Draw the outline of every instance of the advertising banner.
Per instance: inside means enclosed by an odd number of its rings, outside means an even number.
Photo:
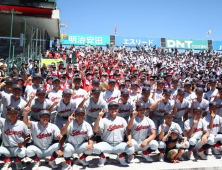
[[[166,39],[166,48],[171,48],[186,49],[198,49],[196,50],[208,49],[208,44],[207,40],[199,40],[183,39]]]
[[[11,13],[12,9],[14,9],[14,14],[19,15],[31,16],[38,17],[42,17],[51,18],[52,16],[52,9],[36,8],[26,7],[16,6],[4,5],[0,5],[0,13],[9,14]]]
[[[213,41],[213,49],[216,50],[222,50],[222,41]]]
[[[65,61],[62,59],[42,59],[41,62],[41,66],[42,68],[43,64],[46,64],[47,67],[49,65],[52,64],[53,61],[56,65],[61,61]]]
[[[64,45],[85,45],[87,43],[89,45],[103,46],[111,44],[110,43],[110,36],[108,35],[109,36],[99,35],[87,35],[71,34],[62,34],[61,37],[61,43]]]
[[[157,45],[155,46],[160,47],[160,39],[156,38],[152,38],[138,37],[126,37],[116,36],[116,46],[122,46],[124,44],[126,46],[134,47],[138,45],[141,46],[147,45],[148,46],[152,46]]]

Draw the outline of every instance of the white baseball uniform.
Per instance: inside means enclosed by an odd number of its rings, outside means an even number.
[[[111,92],[110,90],[106,90],[105,92],[101,93],[101,97],[108,103],[109,103],[114,100],[120,97],[121,95],[120,91],[116,89],[113,89],[115,90]]]
[[[83,101],[84,97],[88,94],[86,90],[79,88],[77,91],[74,87],[74,89],[72,89],[75,93],[75,95],[72,95],[72,99],[75,100],[77,106],[77,108],[79,104]]]
[[[213,91],[211,90],[206,93],[204,97],[206,99],[210,102],[210,101],[214,101],[214,100],[218,93],[218,90],[216,89]]]
[[[149,116],[150,111],[150,107],[154,102],[155,101],[151,98],[147,98],[149,99],[145,102],[143,99],[143,97],[141,97],[139,98],[140,102],[142,102],[145,106],[146,111],[145,115],[148,116]]]

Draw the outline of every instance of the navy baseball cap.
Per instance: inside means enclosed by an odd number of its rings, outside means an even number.
[[[145,92],[150,92],[152,90],[148,87],[143,87],[142,89],[142,93]]]
[[[116,83],[116,80],[112,79],[109,79],[108,83],[112,83],[112,82]]]
[[[16,81],[23,80],[22,77],[18,77],[17,76]]]
[[[13,78],[9,77],[8,76],[5,80],[6,83],[14,83]]]
[[[163,93],[170,93],[171,95],[172,91],[170,88],[165,88],[163,91]]]
[[[196,109],[195,107],[193,111],[196,112],[202,112],[202,109],[200,107],[196,107]]]
[[[64,90],[62,95],[72,95],[72,90],[68,89]]]
[[[118,108],[119,104],[117,102],[113,101],[111,101],[108,105],[108,107],[117,106]]]
[[[36,93],[46,93],[46,92],[45,88],[41,87],[38,88]]]
[[[41,74],[39,73],[35,73],[33,76],[33,78],[41,78]]]
[[[45,114],[50,116],[50,112],[47,110],[41,110],[39,116],[44,115]]]
[[[179,79],[177,77],[173,77],[175,78],[172,78],[172,82],[177,81],[178,83]]]
[[[146,108],[144,103],[140,102],[136,104],[136,108],[139,109],[145,109]]]
[[[197,88],[196,89],[196,93],[201,92],[203,93],[203,88],[199,87]]]
[[[90,72],[88,72],[87,71],[86,76],[90,75],[94,75]]]
[[[15,106],[10,106],[8,107],[7,108],[7,112],[15,112],[19,113],[19,108]]]
[[[212,101],[209,103],[209,107],[218,107],[218,104],[214,101]]]
[[[222,86],[220,86],[216,88],[219,90],[222,90]]]
[[[74,77],[74,80],[79,79],[81,80],[81,76],[78,74],[77,73]]]
[[[12,88],[13,89],[18,89],[22,90],[22,86],[18,84],[14,84]]]
[[[95,86],[92,90],[92,93],[100,93],[101,92],[100,88],[96,87]]]
[[[129,91],[127,89],[123,89],[122,91],[121,89],[121,95],[129,95]]]
[[[132,83],[131,82],[131,86],[137,85],[138,86],[139,86],[137,81],[136,81]]]
[[[86,114],[85,113],[85,109],[82,107],[80,107],[75,110],[75,114],[82,113]]]
[[[197,83],[197,87],[201,87],[205,86],[204,83],[200,81],[200,82]]]
[[[188,85],[192,85],[192,82],[191,81],[187,81],[186,83],[185,81],[185,86]]]
[[[92,80],[92,84],[97,83],[99,84],[100,83],[99,79],[96,78]]]
[[[170,112],[166,112],[165,111],[164,116],[170,116],[175,117],[173,116],[175,115]]]
[[[150,82],[144,82],[143,85],[145,87],[149,87],[150,86]]]
[[[122,86],[126,86],[124,81],[120,81],[119,86],[119,87]]]
[[[185,89],[183,88],[179,88],[178,91],[178,93],[185,93]]]
[[[167,76],[172,76],[172,74],[168,73]]]
[[[53,82],[57,81],[61,81],[60,82],[62,81],[58,78],[54,78],[53,81]]]
[[[173,133],[179,136],[180,134],[179,130],[175,128],[173,129],[171,129],[171,133]]]
[[[158,79],[157,84],[164,84],[164,80],[159,80]]]
[[[209,83],[217,83],[216,79],[210,79]]]

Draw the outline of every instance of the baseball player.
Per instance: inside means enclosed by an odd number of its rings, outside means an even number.
[[[189,101],[191,103],[196,97],[195,93],[193,92],[192,91],[192,82],[191,81],[187,81],[186,83],[185,81],[185,86],[184,87],[186,91],[185,94],[185,99]]]
[[[1,117],[6,118],[7,116],[6,117],[7,108],[10,106],[17,106],[17,110],[18,109],[20,114],[18,115],[20,116],[22,115],[23,109],[26,106],[27,102],[23,99],[25,98],[21,97],[22,92],[22,88],[21,85],[15,84],[14,84],[12,88],[12,93],[10,94],[4,93],[4,95],[1,91],[2,99],[2,113]]]
[[[48,156],[52,156],[51,157],[49,161],[49,165],[53,168],[58,168],[58,166],[55,161],[56,157],[57,158],[58,154],[56,153],[58,149],[62,150],[62,145],[59,145],[59,143],[53,143],[54,139],[56,141],[60,140],[61,141],[63,136],[60,134],[60,130],[59,129],[55,124],[49,123],[50,117],[50,112],[47,110],[41,110],[39,114],[39,120],[41,121],[29,121],[28,116],[28,115],[31,110],[32,109],[28,106],[24,108],[24,113],[23,120],[26,125],[30,128],[33,141],[33,145],[29,145],[26,150],[27,156],[34,160],[34,164],[32,170],[38,170],[39,167],[41,163],[39,158],[44,158]]]
[[[64,152],[63,154],[66,161],[66,164],[63,165],[62,170],[67,170],[71,168],[71,162],[70,158],[74,153],[81,154],[82,154],[78,160],[78,162],[84,165],[88,165],[90,164],[86,161],[86,157],[91,154],[92,154],[93,144],[93,133],[91,125],[84,120],[85,118],[85,109],[81,107],[78,107],[75,111],[75,120],[74,118],[74,114],[73,114],[69,117],[67,122],[62,129],[61,132],[62,135],[67,135],[67,142],[64,147]]]
[[[109,84],[108,82],[109,88],[109,89],[102,93],[101,96],[107,103],[107,104],[116,99],[120,97],[120,95],[121,95],[119,90],[115,89],[116,82],[117,81],[113,79],[109,79]]]
[[[5,79],[5,84],[3,84],[3,87],[5,85],[5,91],[4,89],[3,94],[6,94],[4,93],[9,94],[12,92],[12,88],[14,83],[13,78],[9,77],[8,77],[6,78]]]
[[[158,79],[157,84],[154,89],[152,93],[152,98],[154,101],[159,99],[162,95],[162,94],[164,87],[164,80],[159,80]]]
[[[173,114],[170,112],[165,112],[164,115],[164,123],[159,126],[158,133],[159,145],[158,149],[160,153],[159,157],[159,161],[161,161],[161,163],[164,159],[164,151],[166,147],[166,144],[162,141],[165,135],[169,133],[168,132],[172,129],[176,129],[178,130],[180,135],[182,136],[183,131],[182,130],[179,124],[174,122],[173,121],[174,114]],[[189,147],[189,143],[187,141],[185,145],[183,148],[186,149]],[[179,158],[182,162],[184,160],[183,157],[179,157]],[[177,145],[177,148],[180,148],[181,146],[182,145]]]
[[[139,102],[143,103],[145,105],[146,111],[145,115],[148,117],[150,112],[151,112],[150,107],[154,102],[154,101],[150,96],[151,89],[150,88],[145,86],[145,87],[142,88],[142,96],[139,98]]]
[[[155,140],[154,140],[156,136],[156,128],[152,120],[145,115],[146,111],[146,107],[144,103],[140,102],[141,103],[137,103],[136,107],[136,111],[133,112],[128,125],[128,129],[131,130],[132,136],[132,144],[134,148],[135,151],[143,151],[142,157],[147,161],[149,162],[153,162],[153,159],[148,155],[152,152],[155,151],[158,147],[158,142]],[[129,155],[128,158],[128,162],[132,162],[133,158],[134,160],[134,155]]]
[[[129,96],[129,91],[127,89],[123,89],[121,92],[121,97],[117,99],[113,100],[119,104],[119,107],[117,115],[118,116],[123,117],[128,123],[129,117],[132,113],[135,106],[134,101],[133,103]]]
[[[60,79],[56,78],[54,80],[53,78],[52,85],[53,83],[53,88],[48,94],[48,99],[52,101],[53,103],[56,99],[60,100],[62,97],[62,92],[63,91],[59,90],[60,83],[61,83]]]
[[[0,147],[0,153],[4,163],[5,163],[2,169],[2,170],[6,170],[10,167],[11,163],[10,157],[16,157],[15,163],[16,165],[16,169],[18,170],[22,170],[23,168],[21,161],[26,155],[26,150],[25,146],[29,140],[30,138],[30,131],[28,128],[22,121],[18,120],[19,111],[17,107],[11,106],[10,105],[7,109],[7,113],[6,114],[8,118],[9,119],[0,118],[0,128],[2,132],[3,146]]]
[[[172,78],[172,88],[173,86],[171,96],[171,100],[176,100],[177,98],[177,94],[179,81],[177,77],[173,77],[175,78]]]
[[[73,91],[72,99],[75,100],[75,101],[78,108],[79,105],[87,95],[88,94],[87,91],[81,88],[80,89],[81,81],[81,77],[79,75],[75,75],[73,82],[75,87],[72,89]]]
[[[208,114],[204,117],[204,120],[207,122],[210,134],[210,136],[214,138],[215,142],[215,143],[212,148],[212,152],[213,151],[215,155],[220,155],[219,147],[222,146],[222,136],[221,131],[222,123],[222,119],[218,114],[217,116],[218,110],[218,106],[216,102],[214,101],[213,101],[209,103],[209,110]]]
[[[179,124],[182,129],[183,129],[184,125],[183,116],[184,118],[185,113],[187,113],[189,111],[190,107],[190,103],[184,98],[185,96],[185,89],[183,88],[181,88],[177,90],[177,95],[174,106],[173,111],[174,117],[173,122],[175,122]]]
[[[56,117],[55,123],[59,128],[60,130],[63,126],[67,121],[69,116],[74,113],[74,112],[76,108],[76,103],[75,101],[71,99],[72,93],[73,92],[69,89],[67,89],[63,91],[62,95],[62,99],[60,101],[52,110],[57,112]]]
[[[200,107],[202,110],[202,115],[205,116],[206,116],[207,112],[209,109],[209,101],[207,101],[207,100],[203,98],[203,89],[199,87],[197,88],[196,89],[196,94],[197,98],[192,101],[191,108],[189,113],[190,113],[189,117],[191,117],[193,114],[193,109],[197,107]]]
[[[136,102],[137,99],[141,97],[140,93],[138,93],[139,91],[138,92],[139,87],[138,82],[135,82],[131,83],[131,89],[130,98],[132,102]]]
[[[222,117],[222,86],[220,86],[216,89],[218,89],[218,93],[214,100],[214,102],[215,100],[218,106],[218,108],[217,115],[218,115]]]
[[[119,154],[117,158],[121,165],[122,165],[126,166],[127,164],[124,157],[126,157],[121,153],[125,152],[127,155],[131,155],[135,152],[132,146],[131,139],[129,132],[128,130],[127,133],[128,142],[126,143],[123,142],[124,138],[125,131],[127,130],[127,123],[124,118],[117,116],[118,110],[118,103],[114,101],[111,101],[108,106],[109,116],[102,119],[103,115],[104,117],[104,113],[100,112],[98,116],[94,125],[93,131],[96,133],[100,131],[103,142],[98,143],[94,145],[94,153],[98,154],[100,155],[100,159],[98,165],[99,166],[104,166],[105,161],[106,163],[106,157],[105,159],[104,153],[114,153]]]
[[[209,101],[214,101],[214,99],[217,95],[218,94],[218,90],[216,88],[217,81],[215,79],[211,79],[209,82],[210,86],[210,90],[205,94],[204,98],[208,100]]]
[[[164,113],[167,112],[171,112],[173,110],[174,102],[171,100],[170,99],[172,90],[168,88],[165,88],[163,91],[163,96],[155,101],[150,107],[150,110],[154,110],[153,115],[150,114],[150,116],[154,122],[156,128],[160,127],[158,126],[162,124],[163,124],[164,120]]]
[[[198,150],[197,154],[201,159],[206,160],[207,158],[207,157],[204,153],[204,151],[208,149],[214,145],[214,138],[210,137],[206,121],[202,119],[202,109],[199,107],[198,107],[194,109],[193,118],[189,118],[189,119],[185,121],[184,126],[185,131],[187,136],[188,137],[190,146],[189,146],[187,154],[187,158],[190,159],[194,159],[193,155],[193,151],[194,149]]]
[[[30,95],[30,99],[28,103],[27,103],[31,108],[30,117],[31,115],[31,121],[39,121],[39,115],[42,109],[43,110],[52,110],[50,109],[57,105],[59,101],[57,100],[53,103],[48,99],[44,98],[46,97],[46,90],[44,88],[40,87],[41,88],[38,88],[36,92],[37,98],[34,98],[34,94]]]
[[[33,80],[32,78],[33,85],[29,86],[26,86],[25,92],[26,100],[29,101],[29,98],[30,94],[36,95],[37,88],[42,87],[40,84],[41,84],[41,79],[42,81],[41,76],[41,74],[39,73],[35,73],[33,76]]]

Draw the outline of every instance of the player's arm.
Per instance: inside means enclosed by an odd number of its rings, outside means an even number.
[[[86,146],[87,150],[92,150],[94,141],[94,138],[92,137],[90,137],[88,141],[88,145]]]
[[[54,107],[59,103],[59,100],[57,98],[53,103],[47,110],[51,113],[52,112]]]
[[[79,103],[78,108],[83,107],[84,107],[84,103],[89,99],[89,95],[87,93],[84,98],[80,104]]]
[[[187,137],[191,137],[194,131],[194,129],[196,125],[198,122],[197,120],[194,120],[192,125],[190,129],[186,131]]]
[[[149,109],[152,110],[154,110],[157,106],[164,98],[164,96],[161,96],[163,97],[159,97],[161,98],[159,99],[152,104]]]
[[[129,121],[127,129],[131,130],[133,126],[133,123],[135,118],[138,113],[135,109],[131,115],[130,121]]]
[[[177,99],[174,105],[173,112],[174,115],[176,115],[177,111],[177,105],[180,101]]]
[[[25,147],[28,142],[31,138],[31,136],[30,135],[26,136],[26,137],[22,143],[18,143],[18,147],[20,148]]]
[[[29,105],[27,106],[23,109],[23,121],[30,129],[31,125],[31,121],[28,119],[28,115],[31,110],[31,108]]]
[[[128,129],[126,131],[126,136],[128,140],[127,145],[131,147],[132,145],[132,138],[131,131],[132,130]]]
[[[183,140],[183,142],[181,146],[183,148],[184,148],[187,141],[187,137],[183,137],[181,136]]]
[[[189,113],[193,115],[193,112],[194,106],[197,100],[195,98],[192,103],[191,107],[189,111]]]
[[[171,131],[167,131],[169,132],[163,137],[161,141],[166,142],[168,137],[169,135],[170,137]]]
[[[149,142],[152,140],[154,140],[156,136],[156,130],[151,130],[151,135],[141,143],[141,147],[144,148],[147,144]]]
[[[65,124],[61,130],[61,135],[65,135],[67,132],[68,127],[70,123],[74,120],[74,114],[71,114],[68,119],[67,123]]]
[[[167,126],[165,123],[165,121],[162,126],[162,128],[158,136],[158,139],[161,141],[162,140],[164,136],[165,130]]]
[[[64,146],[64,139],[63,135],[60,135],[59,138],[59,148],[57,152],[57,153],[60,158],[63,154]]]
[[[102,118],[104,114],[103,110],[102,110],[97,117],[97,119],[96,120],[93,128],[93,132],[95,132],[95,133],[99,131],[99,122],[101,118]]]

